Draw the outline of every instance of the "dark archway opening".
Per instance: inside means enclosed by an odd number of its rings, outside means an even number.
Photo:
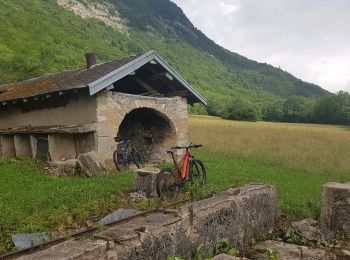
[[[146,162],[161,162],[165,161],[167,155],[166,152],[172,146],[176,146],[176,133],[173,124],[169,119],[159,112],[153,109],[145,108],[140,108],[132,111],[125,116],[119,128],[118,135],[123,138],[128,137],[132,142],[136,148],[143,156]]]

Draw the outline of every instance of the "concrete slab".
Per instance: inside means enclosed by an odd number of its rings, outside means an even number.
[[[49,238],[47,234],[45,233],[26,233],[21,234],[18,234],[12,235],[12,240],[15,245],[17,249],[22,250],[20,249],[25,249],[33,247],[41,244],[44,242],[49,241]]]
[[[125,209],[121,208],[117,210],[110,214],[109,214],[103,218],[99,221],[98,222],[99,225],[105,225],[124,219],[137,215],[141,213],[142,212],[137,210],[131,209]]]

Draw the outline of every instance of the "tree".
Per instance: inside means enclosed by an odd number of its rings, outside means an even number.
[[[313,104],[307,99],[303,97],[299,96],[291,96],[284,102],[283,107],[283,121],[290,122],[309,122],[312,117],[312,108]]]
[[[283,120],[283,102],[279,100],[276,101],[268,104],[264,107],[262,112],[264,121],[270,121],[279,122]]]
[[[225,113],[225,118],[235,120],[252,121],[256,121],[260,119],[261,117],[259,112],[257,108],[254,104],[247,100],[241,98],[237,98],[234,100],[229,104]]]
[[[314,121],[318,123],[341,124],[350,124],[350,94],[343,91],[341,91],[336,94],[327,96],[319,99],[315,106],[313,115]]]

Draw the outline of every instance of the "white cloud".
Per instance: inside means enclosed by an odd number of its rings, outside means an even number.
[[[269,63],[288,71],[301,79],[318,84],[324,88],[334,92],[340,90],[350,90],[350,1],[344,0],[254,0],[222,0],[218,1],[206,0],[172,0],[181,7],[195,25],[211,38],[221,45],[233,51],[255,60]]]

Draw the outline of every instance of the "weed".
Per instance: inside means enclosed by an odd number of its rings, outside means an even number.
[[[305,245],[307,242],[304,238],[297,234],[292,228],[289,227],[284,230],[283,240],[287,242],[299,245]]]
[[[235,248],[230,246],[228,238],[223,238],[216,242],[215,246],[214,247],[213,253],[214,255],[218,255],[222,253],[228,254],[228,255],[232,256],[236,256],[239,254],[239,250],[238,250]]]
[[[271,249],[268,249],[267,252],[266,252],[269,259],[270,260],[277,260],[278,258],[277,252]]]
[[[309,200],[307,203],[308,207],[310,211],[311,213],[312,211],[313,216],[311,216],[315,219],[319,219],[320,217],[320,206],[318,205],[313,201]]]

